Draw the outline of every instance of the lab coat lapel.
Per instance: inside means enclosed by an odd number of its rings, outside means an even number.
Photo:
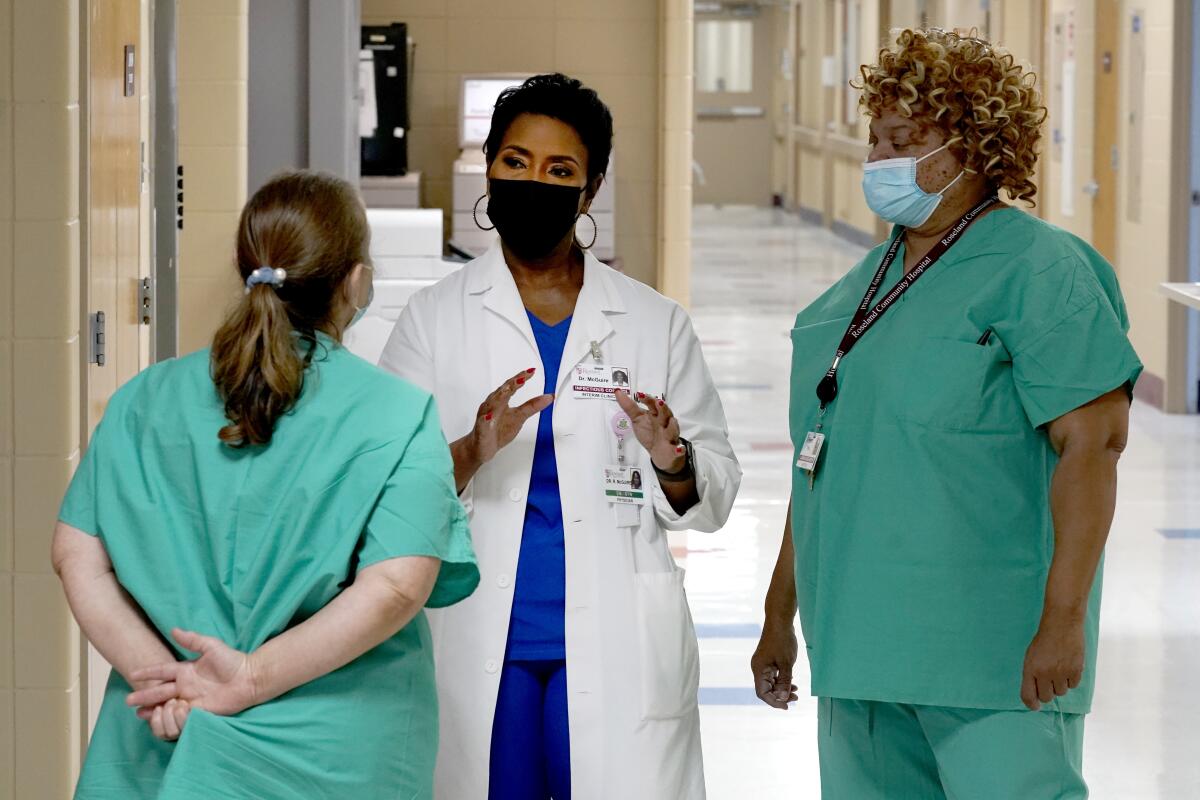
[[[504,260],[503,253],[498,242],[481,257],[480,268],[473,277],[468,291],[472,294],[483,294],[483,306],[489,312],[498,316],[514,327],[536,352],[536,344],[523,302],[510,272]]]
[[[560,395],[574,372],[575,365],[592,358],[591,347],[593,342],[600,346],[601,358],[607,362],[608,358],[603,342],[615,331],[609,315],[615,313],[625,313],[624,305],[612,279],[609,268],[602,264],[590,254],[585,254],[584,284],[578,297],[559,372],[556,390]]]
[[[482,344],[484,351],[490,354],[486,367],[492,390],[522,369],[540,363],[538,347],[521,297],[505,261],[498,240],[481,258],[468,284],[468,294],[482,295],[483,313],[488,316],[483,327],[488,340]],[[536,377],[536,382],[541,383],[541,374]],[[519,349],[522,342],[525,346],[524,350]]]

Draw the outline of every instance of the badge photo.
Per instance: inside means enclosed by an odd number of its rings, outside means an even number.
[[[606,499],[613,503],[620,504],[645,505],[647,501],[647,489],[645,485],[645,477],[641,468],[611,465],[604,468],[604,489]]]
[[[572,395],[578,399],[598,399],[615,401],[615,391],[620,390],[629,391],[631,384],[631,372],[629,368],[595,363],[584,363],[575,366],[572,378]]]

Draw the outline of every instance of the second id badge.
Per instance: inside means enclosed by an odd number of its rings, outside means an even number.
[[[826,439],[824,434],[816,432],[809,432],[801,449],[796,465],[801,470],[814,474]]]
[[[648,489],[645,483],[642,468],[614,465],[603,467],[604,494],[607,500],[612,503],[622,505],[647,505]]]
[[[591,399],[614,400],[616,390],[630,391],[631,384],[629,368],[596,363],[582,363],[575,366],[572,377],[572,395],[578,399]]]

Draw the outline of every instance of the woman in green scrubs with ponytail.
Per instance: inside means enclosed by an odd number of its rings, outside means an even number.
[[[81,800],[280,798],[382,800],[430,798],[439,723],[430,633],[422,608],[454,604],[471,593],[479,580],[463,510],[456,496],[449,451],[430,395],[355,357],[339,345],[341,335],[368,304],[371,291],[366,218],[354,189],[333,176],[299,172],[276,178],[257,192],[241,215],[236,262],[245,291],[207,350],[148,368],[113,396],[65,498],[54,542],[54,562],[82,630],[114,667],[75,795]]]
[[[787,528],[766,604],[766,624],[751,666],[760,699],[782,709],[795,697],[791,679],[798,648],[792,621],[798,610],[819,711],[820,772],[825,798],[1044,800],[1087,797],[1081,769],[1084,716],[1091,706],[1095,674],[1102,552],[1114,512],[1117,461],[1126,441],[1130,394],[1142,367],[1126,336],[1128,320],[1113,268],[1085,242],[997,199],[1033,200],[1037,149],[1045,112],[1031,76],[989,43],[935,30],[906,32],[861,75],[862,106],[870,118],[871,150],[863,187],[872,210],[896,225],[892,235],[795,320],[790,420],[797,455]]]

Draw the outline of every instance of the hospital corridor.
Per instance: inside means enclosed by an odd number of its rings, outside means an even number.
[[[0,800],[1200,800],[1200,0],[0,0]]]
[[[677,552],[688,571],[688,596],[693,608],[701,654],[700,700],[710,797],[820,797],[816,753],[816,701],[805,697],[785,714],[762,705],[746,682],[747,665],[762,628],[761,602],[774,563],[786,510],[791,446],[777,434],[786,424],[785,396],[772,390],[791,352],[786,334],[794,318],[790,310],[812,301],[861,256],[860,248],[778,211],[708,208],[696,209],[694,318],[729,413],[731,436],[747,473],[729,525],[717,534],[691,534]],[[1200,475],[1200,428],[1192,418],[1166,415],[1143,405],[1134,405],[1130,450],[1121,462],[1118,508],[1107,552],[1098,692],[1085,746],[1085,768],[1095,798],[1185,798],[1195,796],[1200,776],[1188,733],[1200,701],[1186,673],[1200,658],[1200,587],[1195,579],[1200,556],[1189,544],[1198,510],[1194,490]],[[807,683],[803,659],[795,683]]]

